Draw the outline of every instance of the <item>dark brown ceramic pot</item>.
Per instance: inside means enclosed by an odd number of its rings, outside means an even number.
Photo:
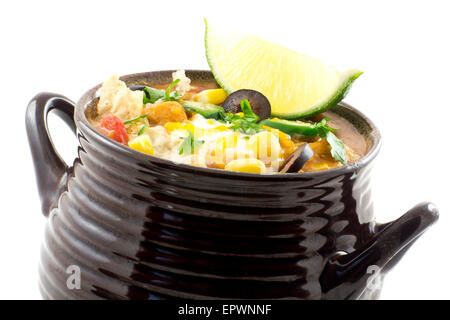
[[[98,133],[87,121],[85,110],[96,96],[99,85],[86,93],[76,105],[58,94],[40,93],[29,103],[26,116],[27,130],[36,172],[43,213],[48,217],[40,264],[40,289],[45,299],[155,299],[178,298],[198,299],[221,298],[270,299],[348,299],[377,298],[381,279],[425,229],[438,219],[437,209],[430,203],[419,204],[397,220],[386,224],[377,224],[374,220],[369,186],[371,165],[380,147],[380,135],[372,122],[354,108],[342,103],[331,110],[350,121],[365,137],[369,146],[368,154],[357,163],[337,169],[299,174],[261,175],[230,172],[178,164],[141,153],[119,144]],[[79,136],[78,156],[72,167],[68,167],[57,154],[48,135],[47,114],[52,110],[56,111]],[[171,70],[130,75],[121,78],[129,85],[166,83],[170,81]],[[215,81],[209,71],[188,71],[187,75],[194,80]],[[72,266],[80,269],[80,288],[68,284]]]

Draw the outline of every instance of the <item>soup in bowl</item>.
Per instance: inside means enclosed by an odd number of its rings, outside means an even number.
[[[184,92],[174,84],[168,92],[166,87],[173,83],[175,70],[134,74],[108,80],[119,89],[108,91],[105,83],[88,90],[76,104],[58,94],[40,93],[29,104],[26,116],[28,134],[44,213],[48,218],[40,264],[40,289],[45,299],[371,299],[378,297],[383,277],[411,245],[438,217],[437,209],[431,203],[421,203],[393,222],[381,224],[375,222],[370,192],[370,169],[380,146],[380,133],[369,119],[351,106],[341,103],[301,123],[289,123],[265,117],[266,113],[251,94],[228,107],[224,102],[232,95],[214,101],[202,102],[203,91],[217,89],[218,85],[209,71],[186,70],[185,76],[190,79],[190,88]],[[55,110],[77,134],[79,142],[77,158],[70,167],[63,162],[55,150],[47,131],[47,113]],[[202,103],[216,105],[219,118],[209,117]],[[73,271],[80,277],[72,283]],[[132,109],[133,103],[138,103],[138,110]]]
[[[90,106],[87,116],[89,121],[98,131],[117,142],[144,153],[179,163],[188,164],[200,167],[261,174],[296,173],[325,170],[351,164],[362,158],[368,150],[366,140],[362,135],[347,119],[332,112],[325,112],[302,121],[292,121],[275,118],[268,119],[271,113],[269,100],[259,92],[252,90],[240,90],[229,95],[214,82],[194,81],[187,77],[183,69],[172,73],[171,82],[154,85],[137,85],[129,87],[115,75],[104,82],[100,90],[99,97]]]

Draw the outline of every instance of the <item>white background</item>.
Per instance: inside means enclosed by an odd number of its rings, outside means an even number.
[[[0,54],[1,130],[0,185],[1,206],[0,227],[0,299],[39,299],[37,271],[40,245],[46,220],[41,214],[24,124],[26,103],[39,91],[53,91],[77,100],[83,92],[115,73],[121,74],[166,69],[207,69],[203,46],[204,16],[223,25],[232,25],[252,31],[300,52],[314,55],[339,67],[353,67],[362,69],[364,73],[356,82],[346,101],[363,111],[377,124],[383,135],[383,145],[373,172],[373,194],[378,220],[382,222],[394,219],[418,202],[425,200],[434,201],[441,211],[441,218],[411,249],[399,264],[386,278],[382,299],[450,299],[449,261],[449,163],[450,135],[448,127],[450,115],[449,106],[449,9],[445,1],[291,1],[127,1],[87,1],[2,1],[0,7]],[[60,152],[70,164],[76,153],[76,140],[62,122],[52,121],[53,137]]]

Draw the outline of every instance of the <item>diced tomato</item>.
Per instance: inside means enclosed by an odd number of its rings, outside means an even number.
[[[107,115],[100,121],[100,126],[104,134],[116,141],[123,144],[127,145],[129,140],[125,127],[122,121],[117,116],[113,115]]]

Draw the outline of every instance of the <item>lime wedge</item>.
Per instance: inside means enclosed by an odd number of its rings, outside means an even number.
[[[298,53],[271,42],[263,40],[254,35],[240,32],[227,32],[212,25],[205,20],[206,26],[205,39],[206,57],[212,72],[216,80],[228,94],[240,89],[253,89],[262,93],[270,100],[272,111],[272,116],[287,119],[296,119],[320,113],[340,102],[348,92],[352,84],[363,72],[353,69],[342,72],[330,65],[324,63],[315,58]]]

